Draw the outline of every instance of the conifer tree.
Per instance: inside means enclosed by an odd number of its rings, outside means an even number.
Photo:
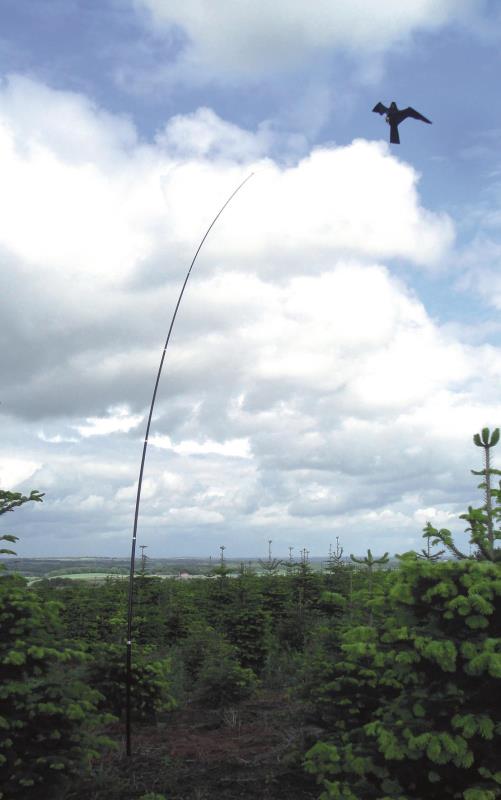
[[[27,588],[26,580],[15,574],[7,574],[0,581],[0,625],[2,633],[0,640],[0,799],[5,800],[38,800],[42,797],[56,797],[57,792],[81,766],[85,760],[97,754],[97,749],[108,741],[99,735],[99,727],[111,718],[98,714],[96,705],[100,697],[99,693],[91,690],[75,676],[74,668],[86,658],[79,646],[68,647],[60,644],[60,626],[57,603],[45,602]],[[34,491],[27,497],[17,493],[0,491],[0,515],[31,501],[40,502],[43,495]],[[0,539],[12,542],[17,538],[5,533]]]
[[[322,800],[444,800],[493,800],[501,796],[501,775],[498,758],[501,742],[501,722],[498,698],[501,685],[501,641],[498,622],[501,610],[501,578],[497,564],[467,560],[436,563],[405,558],[392,587],[384,621],[381,625],[347,628],[341,637],[340,652],[330,671],[329,682],[316,701],[324,704],[322,719],[329,724],[329,735],[308,753],[307,769],[318,777],[323,787]]]
[[[342,563],[343,552],[344,552],[343,548],[340,544],[339,536],[336,536],[336,547],[335,552],[332,548],[331,544],[329,548],[329,553],[328,562],[326,567],[326,571],[333,571],[337,569]]]
[[[440,550],[435,552],[431,552],[431,546],[430,537],[427,537],[427,541],[426,548],[422,548],[421,553],[417,554],[417,558],[435,562],[436,561],[440,560],[441,556],[446,552],[445,549]]]
[[[468,512],[459,517],[469,523],[466,531],[470,533],[470,544],[474,546],[477,552],[474,556],[465,554],[456,545],[449,529],[435,529],[429,521],[425,526],[423,537],[431,540],[432,545],[442,544],[458,559],[465,559],[474,557],[489,561],[501,561],[501,547],[496,547],[496,543],[501,537],[501,530],[495,528],[501,519],[501,480],[498,489],[492,488],[492,477],[501,475],[501,471],[491,467],[491,449],[498,444],[500,436],[499,427],[490,434],[489,428],[483,428],[480,434],[475,434],[473,438],[474,444],[483,449],[484,467],[481,471],[471,470],[472,474],[482,476],[484,480],[477,487],[484,490],[484,505],[479,508],[468,507]]]
[[[340,543],[339,535],[336,538],[336,546],[335,551],[330,544],[327,561],[324,567],[324,572],[326,576],[326,587],[337,592],[346,592],[347,588],[345,584],[347,578],[345,565],[343,563],[343,554],[344,550]]]
[[[367,603],[369,610],[369,625],[372,625],[373,621],[373,598],[374,593],[373,589],[374,577],[374,568],[388,563],[389,559],[388,553],[386,551],[380,558],[374,558],[369,548],[366,555],[362,558],[355,557],[352,553],[350,556],[351,560],[355,563],[363,565],[367,567],[368,579],[368,587],[366,597],[363,598]]]
[[[450,531],[435,531],[428,522],[424,535],[434,544],[443,543],[458,559],[439,562],[432,558],[420,559],[414,552],[401,557],[401,568],[394,576],[385,608],[376,625],[347,627],[342,633],[338,654],[326,676],[328,680],[314,698],[330,731],[307,755],[307,769],[318,778],[323,787],[322,800],[494,800],[501,797],[501,773],[499,762],[501,743],[501,714],[497,700],[501,687],[501,578],[496,523],[501,515],[500,490],[491,489],[490,476],[498,473],[490,467],[489,452],[500,436],[485,429],[473,441],[484,448],[484,481],[485,503],[481,509],[471,509],[462,517],[470,521],[470,542],[479,548],[480,560],[466,556],[454,544]]]
[[[271,546],[272,542],[271,538],[268,542],[268,559],[266,560],[259,559],[258,562],[261,568],[265,573],[272,574],[276,573],[282,563],[282,559],[272,558],[272,553]]]

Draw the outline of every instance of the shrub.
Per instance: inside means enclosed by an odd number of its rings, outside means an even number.
[[[182,643],[180,651],[187,677],[194,687],[194,698],[202,704],[210,706],[229,705],[249,697],[257,687],[257,678],[252,669],[242,667],[238,661],[238,652],[235,646],[229,643],[223,635],[203,623],[194,626],[188,637]]]
[[[132,714],[136,719],[145,720],[154,718],[157,713],[172,710],[175,704],[171,691],[171,663],[169,659],[156,657],[154,648],[148,646],[136,647],[132,667],[132,684],[131,688]],[[124,647],[113,644],[102,644],[98,646],[93,645],[90,651],[90,659],[86,667],[87,680],[92,687],[100,692],[99,708],[120,717],[124,710],[125,702],[126,670]]]
[[[210,657],[201,669],[195,688],[195,697],[202,704],[212,707],[232,705],[250,697],[257,687],[257,679],[254,672],[249,668],[241,667],[235,659],[227,656],[221,659],[216,657]]]
[[[41,797],[55,797],[71,776],[78,771],[85,760],[96,754],[96,749],[108,743],[99,733],[99,728],[111,718],[99,714],[97,708],[100,696],[75,677],[75,668],[86,656],[78,646],[70,648],[55,643],[60,631],[57,604],[43,602],[28,589],[25,580],[13,574],[0,579],[0,620],[2,631],[0,646],[0,796],[3,800],[37,800]]]
[[[328,741],[318,743],[307,755],[307,770],[318,776],[324,788],[323,800],[331,798],[421,800],[491,798],[501,797],[501,779],[498,756],[501,739],[501,721],[494,700],[499,694],[501,679],[501,641],[498,622],[501,609],[501,572],[498,565],[470,560],[440,563],[406,559],[391,591],[389,615],[379,628],[363,626],[342,633],[339,660],[332,666],[328,688],[331,706]]]

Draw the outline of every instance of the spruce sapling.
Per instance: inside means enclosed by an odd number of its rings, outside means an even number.
[[[432,546],[441,543],[459,560],[468,559],[476,559],[494,562],[501,561],[501,548],[496,546],[496,541],[501,538],[501,531],[495,529],[495,523],[501,519],[501,480],[499,489],[492,488],[491,479],[493,475],[501,476],[501,471],[491,467],[490,450],[499,442],[500,432],[498,427],[490,434],[489,428],[483,428],[480,434],[475,434],[473,438],[474,444],[484,449],[484,469],[479,471],[471,470],[472,474],[482,476],[486,479],[477,487],[484,490],[485,504],[480,508],[468,507],[468,512],[459,516],[470,524],[465,531],[470,532],[470,544],[478,548],[477,552],[467,555],[460,550],[453,541],[452,533],[447,529],[436,529],[428,521],[424,529],[423,537],[431,540]],[[496,505],[492,506],[495,499]]]

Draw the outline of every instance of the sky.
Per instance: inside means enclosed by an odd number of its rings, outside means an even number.
[[[269,539],[276,557],[307,548],[312,556],[326,556],[337,536],[346,553],[399,553],[422,547],[425,522],[454,531],[458,544],[468,546],[461,513],[483,502],[471,469],[482,469],[482,453],[472,442],[474,432],[501,424],[501,8],[495,0],[240,0],[2,0],[0,22],[0,489],[45,492],[44,504],[29,504],[2,519],[2,532],[15,534],[18,556],[127,556],[130,550],[136,489],[148,409],[168,327],[188,266],[208,225],[237,185],[254,173],[218,220],[201,250],[179,311],[159,388],[146,459],[137,541],[154,557],[215,556],[224,544],[226,557],[267,556]],[[410,119],[400,125],[401,145],[391,145],[385,118],[371,111],[376,102],[420,110],[433,125]]]

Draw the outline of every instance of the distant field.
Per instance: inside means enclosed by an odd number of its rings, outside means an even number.
[[[105,580],[109,578],[115,579],[120,578],[128,581],[129,577],[127,574],[94,572],[90,572],[88,573],[69,573],[46,576],[50,580],[63,579],[72,580],[95,581]],[[166,575],[164,574],[160,575],[147,573],[147,577],[155,577],[165,579],[175,577],[174,575]],[[38,578],[34,578],[33,580],[41,580]]]
[[[59,578],[100,582],[106,579],[128,575],[130,564],[129,558],[91,557],[57,558],[53,557],[41,558],[4,558],[0,558],[0,570],[19,573],[28,579],[30,583],[37,579],[47,578],[52,579]],[[186,570],[193,576],[206,576],[211,574],[214,568],[220,566],[220,559],[186,557],[169,559],[155,558],[147,558],[146,573],[150,576],[165,578],[178,576],[180,572]],[[225,565],[232,575],[237,575],[243,566],[252,569],[258,574],[264,574],[263,561],[254,557],[244,559],[225,559]],[[322,569],[323,558],[313,557],[309,559],[309,566],[316,571]],[[289,559],[283,559],[278,572],[283,572]],[[136,576],[141,568],[139,558],[136,562]]]
[[[127,578],[127,576],[115,573],[105,574],[107,573],[93,572],[87,573],[70,573],[48,576],[48,580],[60,579],[58,578],[74,580],[95,581],[104,580],[108,578]]]

